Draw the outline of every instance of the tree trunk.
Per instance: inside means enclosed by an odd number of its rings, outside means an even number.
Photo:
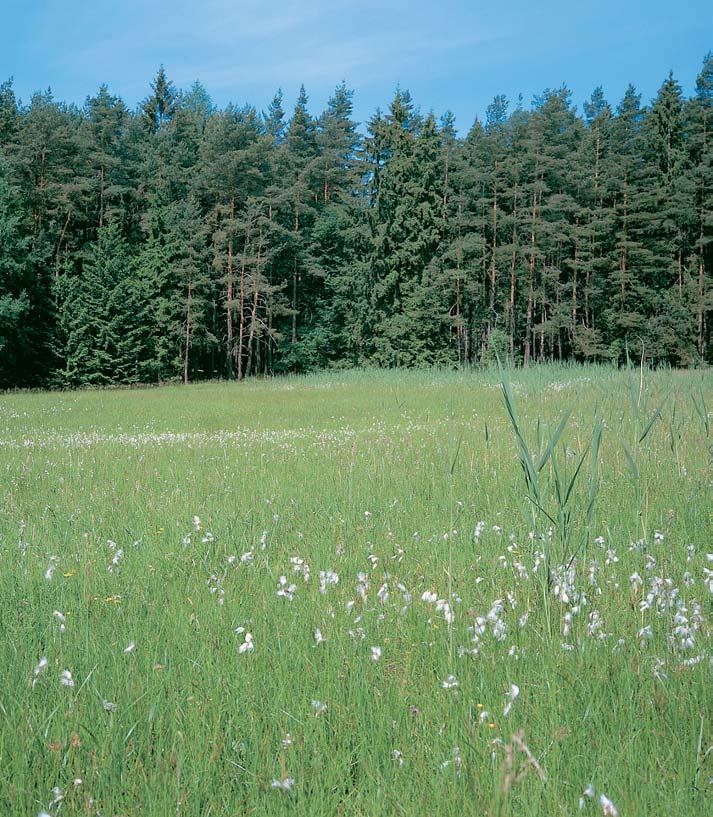
[[[230,215],[231,223],[230,227],[231,233],[228,243],[227,274],[226,285],[226,357],[227,375],[229,379],[232,379],[234,373],[233,366],[233,316],[232,312],[233,308],[233,288],[234,284],[233,277],[233,249],[232,230],[235,208],[235,198],[231,195]]]
[[[536,257],[536,223],[538,199],[538,195],[535,190],[532,199],[531,232],[529,266],[528,297],[526,315],[526,331],[524,355],[524,364],[528,365],[534,352],[533,343],[533,321],[534,299],[534,280]]]
[[[183,383],[188,384],[188,374],[189,354],[191,331],[191,312],[192,290],[192,281],[189,277],[187,298],[186,319],[186,325],[184,343],[183,368]]]

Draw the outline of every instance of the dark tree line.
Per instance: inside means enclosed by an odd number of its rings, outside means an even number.
[[[713,361],[711,330],[713,307],[713,57],[707,56],[690,99],[670,75],[648,108],[631,85],[615,109],[597,88],[579,116],[565,87],[546,91],[527,109],[498,95],[464,138],[458,138],[452,115],[421,115],[407,92],[398,89],[387,111],[376,111],[362,135],[352,117],[352,91],[340,83],[320,117],[311,116],[304,88],[289,119],[279,91],[265,113],[248,106],[217,109],[201,84],[177,91],[161,68],[145,101],[133,112],[104,86],[80,108],[56,101],[50,92],[35,94],[26,106],[17,101],[11,82],[0,85],[0,386],[108,384],[254,375],[335,366],[463,365],[504,356],[517,363],[561,359],[622,361],[641,356],[683,366]]]

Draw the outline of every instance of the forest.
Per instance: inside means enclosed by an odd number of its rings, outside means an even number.
[[[304,87],[290,112],[279,91],[264,112],[250,105],[217,107],[201,83],[181,91],[160,68],[141,104],[133,111],[104,85],[80,107],[58,101],[48,89],[21,103],[10,80],[0,85],[0,387],[62,387],[239,378],[337,367],[454,367],[508,360],[515,365],[564,360],[622,363],[642,356],[656,365],[691,366],[713,363],[713,54],[707,54],[689,98],[671,73],[649,104],[631,84],[620,101],[611,104],[597,87],[579,113],[566,86],[546,90],[528,105],[496,95],[482,118],[460,134],[451,114],[422,113],[407,90],[397,89],[390,104],[362,125],[353,121],[352,89],[339,83],[321,115],[312,115]]]

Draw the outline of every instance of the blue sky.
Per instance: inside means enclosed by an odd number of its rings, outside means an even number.
[[[504,93],[513,101],[521,92],[526,102],[545,88],[567,83],[579,105],[599,83],[612,103],[617,103],[630,80],[650,100],[670,68],[690,93],[705,53],[713,47],[713,3],[702,0],[646,0],[550,1],[482,0],[360,0],[81,0],[4,0],[0,37],[0,80],[13,76],[17,93],[26,100],[35,89],[51,86],[57,98],[80,103],[104,81],[132,107],[147,94],[149,82],[161,62],[176,85],[186,87],[199,78],[218,104],[250,102],[262,110],[280,85],[291,107],[301,81],[306,85],[312,110],[318,113],[337,82],[344,78],[355,91],[355,114],[364,121],[378,105],[386,107],[396,85],[409,89],[423,111],[453,110],[460,130],[466,130],[495,94]]]

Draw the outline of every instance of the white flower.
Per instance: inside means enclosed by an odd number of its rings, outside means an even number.
[[[239,646],[238,651],[240,655],[246,652],[250,652],[254,650],[253,635],[248,631],[245,635],[245,639],[243,643]]]
[[[66,630],[66,618],[60,611],[56,610],[53,612],[53,616],[59,623],[60,633],[64,633]]]
[[[431,591],[427,591],[422,594],[421,598],[423,602],[430,603],[435,603],[438,598],[437,593]]]
[[[324,703],[318,700],[312,700],[311,703],[314,710],[315,717],[316,717],[325,712],[327,708],[327,704]]]
[[[117,704],[104,699],[102,702],[102,706],[104,710],[110,713],[116,712],[117,708]]]
[[[451,674],[447,676],[447,677],[442,683],[442,688],[446,690],[457,688],[459,686],[459,682],[455,676]]]
[[[283,739],[282,744],[284,748],[288,748],[293,745],[293,740],[290,734],[291,733],[287,733]]]
[[[599,799],[602,810],[602,814],[606,817],[618,817],[618,811],[612,801],[603,794],[601,794]]]
[[[371,658],[374,662],[378,662],[381,657],[382,653],[382,648],[378,646],[371,646]]]
[[[33,671],[33,678],[32,687],[34,688],[38,680],[40,675],[48,665],[48,659],[43,656],[35,667]]]
[[[314,633],[314,639],[316,643],[316,644],[320,644],[324,642],[326,640],[323,635],[320,629],[321,628],[315,628]]]
[[[201,530],[201,521],[199,517],[200,516],[194,515],[193,518],[193,523],[194,527],[197,532]]]
[[[130,654],[134,652],[136,647],[135,643],[136,642],[132,641],[123,649],[124,654]]]
[[[319,577],[320,581],[319,589],[320,593],[324,594],[327,592],[327,588],[331,585],[337,585],[339,582],[339,577],[337,573],[331,569],[326,571],[320,571]]]
[[[240,563],[244,564],[252,562],[254,558],[254,555],[252,551],[249,551],[242,554],[240,558]]]
[[[54,573],[59,563],[59,558],[56,556],[50,556],[49,563],[44,575],[47,581],[51,581]]]
[[[276,594],[279,597],[283,597],[288,601],[292,601],[297,588],[295,584],[288,584],[286,577],[283,575],[279,577],[279,587]]]
[[[520,691],[519,687],[515,684],[511,684],[510,688],[506,695],[509,699],[504,708],[503,712],[503,716],[506,717],[508,716],[516,699],[518,698]]]
[[[74,680],[72,677],[72,673],[68,670],[63,670],[60,675],[61,685],[68,687],[74,687]]]
[[[452,609],[450,605],[446,600],[442,599],[438,599],[436,602],[436,612],[442,612],[445,620],[448,625],[452,624],[453,620],[453,614]]]
[[[292,778],[287,777],[280,780],[274,779],[271,784],[272,788],[281,790],[288,791],[293,787],[295,780]]]
[[[121,563],[124,557],[124,552],[122,548],[118,548],[120,549],[114,551],[114,554],[110,563],[108,567],[108,571],[112,573],[118,572]]]

